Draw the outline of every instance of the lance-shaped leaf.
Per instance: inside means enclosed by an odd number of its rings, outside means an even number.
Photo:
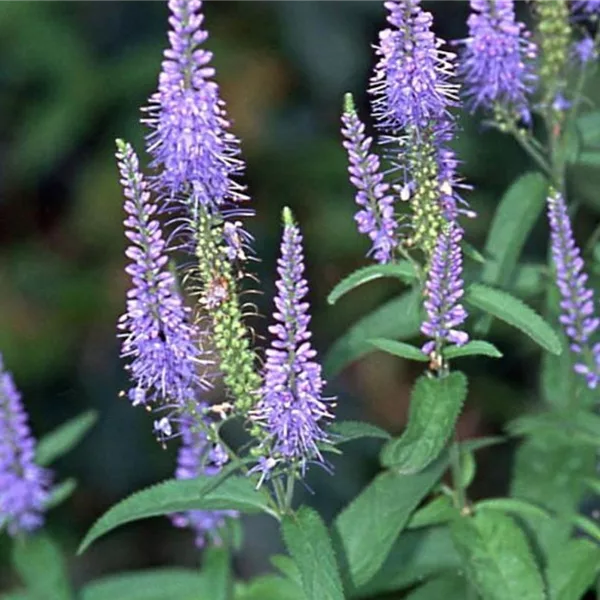
[[[353,586],[358,587],[367,583],[383,564],[395,541],[408,522],[412,513],[429,491],[441,477],[447,466],[446,458],[441,458],[424,471],[415,475],[404,475],[390,471],[378,475],[371,484],[342,511],[335,521],[334,532],[344,553],[347,575]]]
[[[375,350],[369,342],[370,339],[382,337],[398,339],[409,339],[419,334],[421,322],[420,312],[421,308],[420,292],[413,290],[389,301],[358,321],[344,334],[335,342],[325,357],[324,368],[326,375],[331,378],[338,374],[348,364]]]
[[[545,600],[544,583],[530,549],[525,535],[512,518],[494,510],[482,510],[472,517],[468,516],[457,519],[450,525],[454,542],[471,582],[475,586],[482,598],[489,600]]]
[[[251,481],[243,476],[230,475],[226,478],[219,476],[208,476],[185,480],[168,480],[137,492],[115,505],[96,521],[83,540],[78,551],[79,555],[95,540],[118,526],[134,521],[151,517],[192,510],[236,510],[243,513],[271,512],[265,494],[255,489]]]
[[[429,356],[423,353],[420,348],[419,348],[407,343],[383,338],[378,338],[370,340],[370,342],[375,348],[401,358],[423,362],[427,362],[430,360]]]
[[[401,473],[415,473],[425,468],[439,456],[453,432],[459,415],[467,394],[467,379],[462,373],[455,371],[446,376],[437,378],[424,375],[417,380],[411,395],[408,424],[402,436],[386,443],[381,453],[381,461],[384,466],[392,468]]]
[[[388,432],[372,424],[358,421],[341,421],[335,423],[330,427],[330,431],[335,437],[336,444],[348,442],[356,439],[369,438],[376,438],[385,440],[389,440],[391,436]]]
[[[292,582],[282,577],[273,575],[265,575],[267,576],[256,577],[246,584],[238,584],[238,588],[234,596],[235,600],[308,600],[302,589]]]
[[[451,346],[443,349],[443,354],[446,359],[453,359],[468,356],[486,356],[494,358],[501,358],[503,355],[494,345],[488,342],[480,340],[473,340],[462,346]]]
[[[465,600],[468,596],[468,592],[467,583],[462,576],[455,574],[447,574],[431,580],[420,586],[405,597],[405,600],[439,600],[443,597],[443,600]]]
[[[418,278],[413,265],[407,261],[401,261],[397,263],[369,265],[355,271],[337,284],[330,293],[327,298],[328,303],[331,305],[335,304],[341,297],[350,291],[368,282],[385,277],[390,278],[396,278],[408,283],[414,282]]]
[[[68,499],[75,490],[77,486],[76,479],[70,478],[53,487],[50,491],[50,495],[45,504],[45,509],[49,510],[59,505]]]
[[[535,311],[515,297],[503,291],[479,284],[473,284],[468,287],[465,297],[465,302],[490,314],[520,330],[547,351],[557,355],[561,355],[562,349],[560,339],[552,327]]]
[[[53,431],[41,438],[37,446],[36,453],[36,462],[42,466],[46,466],[50,464],[67,453],[77,445],[96,422],[98,414],[94,411],[88,411],[68,421]]]
[[[314,510],[303,506],[297,513],[284,517],[282,524],[282,532],[285,543],[300,572],[303,588],[307,598],[335,600],[344,600],[343,588],[330,537],[327,528],[319,516]]]

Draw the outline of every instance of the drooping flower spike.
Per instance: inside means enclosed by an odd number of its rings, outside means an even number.
[[[278,261],[278,275],[274,317],[276,323],[268,329],[274,337],[270,347],[267,351],[261,398],[251,416],[265,433],[264,449],[266,454],[257,469],[265,473],[281,463],[294,466],[303,472],[309,461],[324,462],[318,445],[329,440],[323,426],[331,418],[332,399],[323,397],[324,381],[322,377],[320,364],[316,361],[316,353],[310,342],[309,321],[309,306],[305,298],[308,292],[308,284],[303,275],[304,263],[301,232],[293,219],[290,209],[285,208],[283,214],[284,226],[280,257]]]
[[[0,530],[6,527],[9,534],[13,536],[35,530],[43,524],[45,505],[49,497],[50,473],[35,463],[35,454],[36,444],[27,422],[27,417],[21,398],[10,373],[4,369],[3,360],[0,354]]]
[[[357,115],[351,94],[346,94],[342,132],[345,139],[343,144],[348,152],[350,180],[357,190],[355,199],[360,208],[355,217],[360,232],[367,235],[373,243],[370,252],[378,263],[386,263],[392,260],[397,243],[397,224],[394,214],[393,197],[390,192],[390,187],[384,180],[380,167],[379,157],[370,151],[372,139],[365,135],[365,127]]]
[[[164,241],[159,223],[156,219],[157,206],[150,199],[150,195],[140,172],[138,158],[130,145],[119,140],[117,156],[125,199],[124,206],[127,216],[124,222],[127,237],[131,243],[125,254],[132,262],[125,268],[133,283],[127,298],[127,311],[119,320],[118,326],[122,336],[122,356],[130,361],[129,368],[132,384],[128,396],[134,405],[162,403],[184,407],[186,403],[194,398],[199,388],[206,387],[206,383],[199,377],[200,356],[198,333],[189,321],[190,316],[180,297],[174,275],[169,271]]]
[[[562,312],[559,319],[570,342],[570,349],[578,358],[574,370],[585,377],[589,388],[596,388],[600,380],[600,343],[590,348],[590,338],[598,329],[600,321],[595,312],[593,289],[587,286],[588,277],[584,270],[584,264],[580,250],[575,241],[565,201],[559,192],[551,190],[548,200],[548,215],[550,226],[551,250],[556,272],[556,281],[561,297],[560,305]]]
[[[169,34],[170,47],[165,52],[157,91],[150,99],[147,118],[143,120],[153,129],[147,138],[147,149],[153,158],[152,165],[157,171],[155,182],[157,188],[169,197],[178,196],[186,203],[197,203],[212,211],[218,210],[229,203],[235,203],[245,199],[241,185],[234,179],[243,171],[244,165],[239,156],[239,141],[229,130],[230,125],[217,84],[214,80],[215,70],[210,64],[213,54],[202,47],[208,36],[202,25],[204,19],[201,0],[169,0],[171,30]]]
[[[467,317],[467,312],[459,301],[464,293],[464,286],[462,276],[462,254],[460,243],[463,233],[461,228],[455,222],[449,222],[443,227],[433,254],[425,288],[425,300],[424,304],[427,316],[421,327],[421,332],[432,339],[421,348],[425,354],[438,356],[444,344],[464,345],[468,341],[469,337],[467,333],[459,329]]]
[[[469,36],[464,41],[464,50],[459,66],[459,72],[464,82],[464,94],[468,107],[472,110],[482,108],[489,111],[502,110],[527,122],[531,119],[527,98],[533,90],[536,81],[534,60],[536,56],[536,48],[523,24],[515,20],[514,0],[471,0],[470,4],[472,12],[468,20]]]
[[[228,456],[222,447],[209,441],[207,434],[194,423],[194,419],[187,413],[181,420],[179,424],[181,439],[181,444],[178,454],[176,479],[191,479],[201,476],[213,477],[219,474],[224,466],[228,461]],[[235,511],[225,510],[208,511],[204,510],[194,510],[172,515],[171,520],[176,527],[191,528],[195,533],[196,547],[203,548],[209,541],[219,546],[223,541],[222,536],[227,520],[239,516]],[[198,410],[202,411],[203,407],[199,405]]]

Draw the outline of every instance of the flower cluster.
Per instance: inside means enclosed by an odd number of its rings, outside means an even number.
[[[584,13],[590,15],[597,15],[600,11],[600,0],[574,0],[572,1],[574,11]]]
[[[351,95],[347,94],[346,98],[345,109],[342,119],[343,126],[342,133],[345,138],[343,145],[348,152],[350,180],[357,190],[355,199],[360,208],[355,217],[360,233],[368,235],[372,242],[371,252],[378,263],[386,263],[392,260],[397,242],[396,232],[397,224],[394,215],[393,197],[388,184],[384,182],[378,155],[369,152],[373,140],[365,135],[365,126],[360,120],[355,110]]]
[[[35,463],[35,441],[31,434],[20,395],[15,385],[11,374],[6,371],[0,354],[0,529],[6,527],[9,534],[13,536],[34,530],[43,524],[43,515],[49,495],[50,473]]]
[[[532,92],[536,79],[533,62],[536,56],[536,46],[531,41],[523,23],[515,21],[514,0],[471,0],[470,4],[473,11],[468,20],[469,36],[464,42],[465,47],[459,67],[459,71],[465,83],[464,93],[468,106],[473,110],[481,107],[488,110],[496,110],[500,108],[528,122],[530,118],[527,96]]]
[[[579,357],[574,370],[585,377],[590,388],[595,388],[600,381],[600,343],[590,349],[590,337],[598,330],[600,320],[595,314],[593,291],[587,284],[588,277],[584,270],[584,263],[574,238],[572,228],[565,201],[560,193],[552,191],[548,198],[548,213],[551,235],[551,251],[556,270],[556,279],[561,297],[560,306],[562,310],[560,321],[571,343],[570,348]]]
[[[153,156],[152,166],[158,171],[155,183],[158,189],[170,197],[183,195],[185,203],[197,203],[212,210],[219,210],[227,203],[245,199],[242,188],[234,177],[243,170],[243,163],[239,158],[239,142],[229,131],[229,123],[217,84],[213,79],[215,70],[210,65],[212,54],[201,46],[209,36],[202,26],[204,18],[201,12],[202,4],[201,0],[169,0],[171,30],[169,34],[170,47],[165,52],[157,92],[151,97],[146,122],[152,130],[147,139],[148,152]]]
[[[451,343],[460,346],[465,344],[469,338],[467,333],[457,329],[467,319],[467,313],[460,301],[464,292],[462,276],[462,258],[460,243],[463,235],[460,227],[452,222],[445,225],[440,235],[432,257],[428,278],[425,289],[425,306],[427,318],[421,327],[421,332],[432,339],[421,348],[424,353],[439,356],[443,343]]]
[[[123,335],[122,356],[130,360],[130,374],[134,384],[128,395],[133,404],[172,403],[182,407],[195,396],[196,389],[204,385],[198,375],[200,357],[197,332],[189,321],[189,314],[178,292],[173,274],[168,269],[165,243],[156,216],[157,206],[150,201],[150,195],[140,172],[138,158],[130,145],[118,140],[117,156],[125,199],[124,205],[127,216],[124,222],[127,236],[131,243],[125,254],[133,261],[125,268],[133,285],[127,296],[127,312],[120,318],[118,326]]]
[[[305,299],[308,292],[308,285],[303,275],[304,263],[301,234],[289,210],[284,208],[284,225],[278,269],[277,291],[274,316],[276,323],[268,329],[274,338],[267,353],[261,398],[253,413],[253,418],[266,433],[265,449],[269,456],[262,467],[270,470],[281,461],[297,466],[302,471],[310,460],[324,462],[318,445],[328,440],[321,423],[333,417],[330,412],[331,400],[323,397],[322,392],[324,384],[319,363],[315,361],[316,352],[311,345],[310,340],[308,304]]]

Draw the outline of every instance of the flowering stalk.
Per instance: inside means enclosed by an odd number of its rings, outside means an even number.
[[[35,530],[43,524],[45,505],[49,497],[50,472],[35,464],[35,450],[36,444],[27,422],[27,416],[19,393],[9,372],[5,371],[1,354],[0,356],[0,529],[6,527],[9,534],[15,536]]]
[[[147,148],[153,159],[152,165],[158,172],[155,181],[156,187],[168,197],[179,197],[185,204],[193,193],[195,200],[212,212],[222,209],[227,203],[245,200],[243,189],[235,179],[243,170],[244,164],[239,158],[239,140],[228,131],[230,126],[217,84],[213,79],[215,72],[211,65],[212,53],[202,47],[208,36],[202,25],[204,19],[201,0],[169,0],[171,30],[169,34],[170,47],[165,51],[157,92],[150,98],[149,115],[144,121],[152,130],[147,139]]]
[[[228,461],[228,455],[221,446],[210,441],[205,431],[199,429],[190,416],[186,415],[181,421],[179,426],[182,442],[179,450],[176,474],[176,479],[191,479],[201,476],[213,477],[219,474],[224,466]],[[209,541],[217,545],[223,545],[223,531],[229,519],[238,517],[238,513],[230,510],[217,510],[213,511],[193,510],[175,514],[171,518],[175,527],[190,528],[195,532],[196,547],[202,548]]]
[[[122,355],[131,362],[128,367],[133,384],[127,395],[133,404],[172,403],[181,407],[194,399],[197,389],[206,386],[198,374],[200,355],[198,344],[198,333],[189,321],[189,312],[184,305],[177,289],[174,275],[168,270],[165,245],[158,222],[155,217],[157,206],[150,201],[150,196],[140,172],[138,158],[130,145],[117,140],[117,157],[125,199],[124,205],[127,216],[124,222],[127,236],[131,243],[125,254],[133,261],[125,268],[133,283],[127,298],[127,311],[119,320],[118,327],[123,336]]]
[[[574,370],[585,377],[588,386],[592,389],[596,388],[600,380],[600,343],[590,346],[590,337],[598,330],[600,320],[595,313],[593,290],[586,286],[588,277],[584,270],[584,263],[575,241],[565,201],[561,194],[555,190],[551,190],[548,200],[548,213],[551,237],[551,251],[556,271],[556,282],[562,299],[560,305],[562,313],[559,319],[570,342],[570,349],[577,357]]]
[[[530,40],[524,24],[516,21],[513,0],[471,0],[470,4],[472,12],[468,19],[469,37],[464,40],[464,50],[458,70],[464,81],[464,95],[468,107],[473,111],[479,108],[495,112],[496,116],[505,115],[510,120],[521,119],[526,122],[530,122],[530,112],[528,104],[528,96],[532,92],[536,79],[533,62],[536,56],[536,47]]]
[[[460,346],[465,344],[469,338],[467,333],[457,329],[467,319],[467,312],[459,301],[465,292],[462,277],[462,255],[460,245],[462,237],[462,230],[457,224],[452,222],[445,225],[440,236],[432,257],[428,278],[425,288],[425,306],[427,317],[421,327],[421,332],[432,339],[421,348],[424,353],[432,356],[435,363],[441,362],[443,345],[449,343]]]
[[[389,192],[389,185],[383,181],[383,175],[380,171],[380,162],[378,156],[370,152],[372,139],[365,136],[365,127],[357,115],[351,94],[346,94],[345,107],[342,119],[342,133],[345,139],[343,144],[348,153],[350,180],[357,190],[355,198],[357,204],[361,207],[355,216],[359,232],[368,235],[372,242],[371,252],[377,262],[384,264],[392,260],[397,242],[396,230],[397,224],[394,216],[393,197]]]
[[[266,457],[257,469],[263,471],[263,478],[269,476],[276,466],[304,473],[307,463],[313,461],[325,463],[318,445],[330,441],[323,427],[323,423],[333,417],[330,411],[331,400],[323,397],[322,392],[325,382],[322,377],[320,364],[315,360],[316,354],[310,343],[311,334],[308,327],[310,321],[309,306],[305,299],[308,292],[308,285],[303,275],[304,263],[301,232],[293,219],[290,209],[285,208],[283,214],[284,227],[278,268],[277,293],[275,300],[274,324],[269,329],[274,338],[267,352],[261,398],[251,416],[265,434],[261,449]]]

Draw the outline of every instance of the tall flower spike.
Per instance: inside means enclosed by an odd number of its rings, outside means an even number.
[[[530,40],[524,24],[515,21],[514,0],[471,0],[470,4],[472,12],[468,20],[469,36],[464,42],[465,47],[458,71],[465,83],[464,94],[470,109],[503,110],[526,121],[530,120],[527,96],[532,92],[535,83],[534,60],[536,56],[536,47]]]
[[[165,242],[162,236],[159,223],[155,217],[157,206],[150,201],[150,196],[140,172],[138,158],[130,145],[118,140],[117,157],[125,199],[124,206],[127,216],[124,222],[127,237],[131,243],[125,254],[133,261],[125,268],[133,285],[127,296],[127,311],[119,320],[118,327],[123,336],[122,356],[130,360],[129,368],[133,385],[128,394],[134,405],[161,402],[183,406],[194,397],[198,387],[205,386],[198,374],[200,355],[197,332],[189,322],[189,312],[183,304],[173,274],[168,270]]]
[[[269,328],[274,337],[270,347],[266,352],[266,360],[261,398],[252,416],[266,433],[265,451],[269,457],[263,463],[263,469],[271,469],[281,461],[296,466],[303,472],[308,462],[313,461],[324,462],[318,445],[329,439],[322,427],[324,421],[331,419],[330,400],[323,397],[322,392],[325,383],[321,374],[321,367],[315,359],[316,351],[311,347],[309,325],[309,306],[305,299],[309,287],[303,275],[304,265],[301,234],[294,221],[290,210],[286,208],[283,214],[284,227],[278,269],[277,291],[274,316],[276,323]]]
[[[588,278],[584,270],[584,263],[575,241],[565,201],[560,193],[552,189],[548,198],[548,214],[550,226],[552,255],[556,270],[556,281],[562,299],[560,305],[562,313],[559,319],[567,336],[571,343],[570,348],[578,357],[578,361],[575,365],[574,370],[585,377],[590,388],[595,388],[600,381],[600,343],[591,350],[589,341],[600,325],[600,320],[595,314],[593,290],[586,286]]]
[[[10,374],[6,371],[0,354],[0,531],[5,525],[11,536],[35,530],[43,524],[43,515],[49,495],[50,476],[49,472],[35,464],[35,441],[31,434],[21,397]]]
[[[379,57],[371,83],[370,92],[374,96],[373,113],[380,127],[385,130],[397,133],[402,130],[427,128],[432,122],[448,118],[447,108],[457,102],[457,86],[449,81],[453,75],[453,61],[454,55],[441,50],[442,41],[437,39],[431,29],[433,19],[431,14],[422,10],[419,4],[420,0],[386,1],[385,6],[388,10],[388,21],[392,27],[381,31],[377,53]]]
[[[392,260],[397,241],[397,223],[394,216],[393,197],[389,192],[389,185],[383,181],[383,175],[380,171],[380,164],[378,156],[370,152],[372,139],[365,136],[365,127],[357,115],[351,94],[347,94],[345,100],[345,109],[342,118],[342,133],[345,139],[343,144],[348,153],[350,180],[357,190],[355,199],[360,208],[355,217],[360,233],[367,234],[372,242],[371,252],[378,263],[386,263]]]
[[[225,204],[245,199],[243,189],[234,178],[245,168],[239,156],[239,140],[228,131],[230,126],[217,84],[213,79],[215,72],[211,65],[212,53],[201,47],[209,35],[202,27],[203,19],[201,0],[169,0],[171,30],[169,34],[170,47],[165,52],[157,92],[150,98],[149,115],[144,121],[153,129],[147,138],[147,148],[153,159],[152,166],[157,169],[156,184],[159,190],[170,196],[193,194],[198,202],[212,210],[218,209]]]
[[[460,245],[462,237],[462,229],[455,223],[451,222],[444,225],[432,257],[431,264],[425,288],[425,306],[427,318],[421,327],[421,332],[432,339],[422,347],[423,353],[439,355],[442,347],[445,343],[455,344],[459,346],[464,345],[469,339],[468,334],[456,328],[463,324],[467,317],[467,312],[459,302],[464,292],[462,276],[462,255]]]
[[[218,445],[212,444],[204,431],[194,426],[194,421],[189,415],[185,415],[180,423],[180,431],[182,443],[178,455],[178,464],[176,472],[176,479],[192,479],[202,475],[210,477],[218,475],[228,460],[226,452]],[[194,530],[196,538],[196,547],[203,548],[209,541],[217,545],[222,545],[222,532],[226,524],[227,519],[239,517],[236,511],[224,510],[207,511],[202,510],[194,510],[175,514],[171,518],[175,527],[190,528]]]

